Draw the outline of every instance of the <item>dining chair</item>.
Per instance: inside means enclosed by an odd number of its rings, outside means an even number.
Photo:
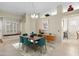
[[[26,33],[22,34],[22,36],[29,36],[27,35],[29,34]]]
[[[38,43],[37,44],[39,48],[41,53],[46,52],[47,48],[46,47],[46,42],[45,38],[40,38],[39,40],[38,38]],[[44,49],[43,50],[43,48],[44,48]]]
[[[24,43],[23,45],[24,41],[23,36],[20,36],[19,47],[20,48],[21,46],[23,50],[24,45]]]
[[[31,34],[36,34],[33,32],[31,32]]]
[[[24,41],[24,43],[22,44],[29,46],[31,44],[32,44],[29,40],[29,38],[25,37],[23,37]]]
[[[23,37],[24,42],[23,43],[25,51],[28,52],[29,48],[32,44],[32,42],[30,42],[28,37]]]

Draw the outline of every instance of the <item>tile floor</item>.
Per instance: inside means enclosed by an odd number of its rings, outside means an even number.
[[[42,55],[43,56],[78,56],[79,54],[79,40],[63,40],[63,41],[58,43],[56,42],[58,44],[48,43],[46,44],[48,45],[46,54]],[[14,37],[4,37],[3,41],[5,42],[1,43],[0,44],[0,56],[21,56],[22,55],[23,56],[20,52],[22,51],[20,51],[11,45],[18,42],[19,37],[17,36]],[[31,56],[29,55],[36,56],[29,53],[26,53],[24,56]],[[54,49],[53,47],[54,45]]]

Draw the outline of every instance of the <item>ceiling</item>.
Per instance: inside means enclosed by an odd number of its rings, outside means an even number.
[[[79,4],[79,3],[74,2],[76,3],[72,3],[62,2],[64,3],[60,2],[0,2],[0,10],[1,10],[12,13],[18,15],[23,15],[24,13],[28,14],[36,12],[35,13],[43,14],[47,12],[55,12],[57,7],[57,6],[61,4],[64,8],[66,10],[69,4],[73,4],[74,6],[78,8]]]

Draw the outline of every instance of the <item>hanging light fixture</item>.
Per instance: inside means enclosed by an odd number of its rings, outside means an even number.
[[[31,14],[31,18],[35,18],[35,14]]]
[[[35,18],[38,18],[38,15],[35,15]]]
[[[34,12],[35,13],[31,14],[31,18],[38,18],[38,14],[36,14],[36,9],[33,3],[32,4],[33,8],[35,8]]]
[[[31,18],[38,18],[38,15],[34,13],[35,14],[31,14]]]

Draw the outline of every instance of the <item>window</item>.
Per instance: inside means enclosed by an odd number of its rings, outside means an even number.
[[[20,21],[15,18],[13,18],[5,17],[4,20],[3,26],[4,24],[3,29],[4,29],[3,33],[4,35],[11,34],[15,34],[19,32],[20,32]]]

